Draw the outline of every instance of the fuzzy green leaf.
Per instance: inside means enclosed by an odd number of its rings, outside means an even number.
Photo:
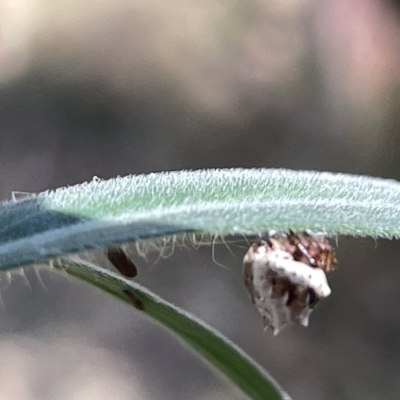
[[[18,265],[42,261],[55,256],[116,243],[131,241],[192,231],[202,233],[225,235],[238,234],[256,234],[269,230],[302,230],[325,231],[329,234],[382,237],[400,237],[400,183],[390,180],[341,174],[267,169],[231,169],[169,172],[144,175],[121,177],[104,181],[95,178],[92,182],[30,196],[19,201],[0,204],[0,269],[8,269]]]

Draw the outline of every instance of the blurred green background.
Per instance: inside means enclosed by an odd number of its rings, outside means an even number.
[[[247,2],[228,0],[79,0],[3,0],[0,4],[0,199],[10,199],[12,191],[36,192],[89,180],[95,175],[102,178],[164,170],[228,167],[274,167],[336,171],[400,179],[400,3],[387,0],[262,0]],[[400,399],[400,295],[400,243],[392,241],[339,238],[339,270],[330,275],[333,294],[318,306],[307,329],[293,326],[274,338],[270,332],[263,333],[262,321],[250,303],[241,278],[241,262],[246,246],[231,245],[235,257],[223,246],[216,246],[215,257],[226,269],[213,261],[210,248],[176,250],[174,255],[153,265],[158,253],[151,254],[149,263],[136,256],[140,271],[138,281],[218,328],[262,364],[296,400]],[[11,400],[161,399],[166,400],[244,399],[242,394],[203,364],[172,337],[117,301],[80,283],[41,270],[39,276],[30,271],[1,281],[0,338],[0,399]],[[105,262],[99,254],[95,261]]]

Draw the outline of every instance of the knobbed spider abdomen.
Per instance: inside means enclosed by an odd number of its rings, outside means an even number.
[[[319,300],[329,295],[331,291],[326,278],[325,271],[330,271],[337,262],[336,257],[326,238],[319,236],[315,237],[306,233],[296,234],[290,231],[289,235],[281,234],[268,235],[261,238],[259,242],[252,245],[244,257],[244,270],[243,275],[245,284],[258,311],[263,318],[266,330],[271,327],[275,335],[285,326],[291,323],[298,323],[304,326],[308,326],[309,316]]]

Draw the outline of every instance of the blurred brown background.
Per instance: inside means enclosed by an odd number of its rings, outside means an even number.
[[[77,1],[1,0],[0,13],[0,199],[9,199],[13,190],[31,192],[82,182],[96,175],[103,178],[154,171],[222,167],[278,167],[346,172],[400,179],[400,2],[385,0],[258,0],[249,3],[231,0],[83,0]],[[400,322],[399,317],[400,243],[392,241],[340,238],[338,253],[341,268],[330,276],[333,294],[316,309],[309,328],[291,327],[276,338],[262,331],[262,324],[241,282],[241,259],[247,249],[233,245],[234,258],[224,246],[216,247],[216,260],[228,268],[213,263],[210,248],[176,250],[173,256],[152,266],[139,259],[140,281],[169,300],[189,310],[226,334],[270,371],[295,400],[400,399]],[[158,399],[167,400],[244,399],[240,392],[214,373],[171,336],[124,305],[87,286],[48,272],[39,272],[44,285],[30,269],[26,274],[3,279],[1,293],[4,305],[0,310],[0,400]]]

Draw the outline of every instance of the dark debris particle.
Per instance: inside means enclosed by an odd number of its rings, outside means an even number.
[[[123,292],[131,301],[135,308],[141,311],[145,310],[144,309],[144,305],[142,301],[137,297],[129,290],[124,290]]]
[[[113,246],[106,249],[106,256],[116,269],[124,276],[128,278],[132,278],[137,277],[138,271],[136,266],[132,260],[121,246]]]

